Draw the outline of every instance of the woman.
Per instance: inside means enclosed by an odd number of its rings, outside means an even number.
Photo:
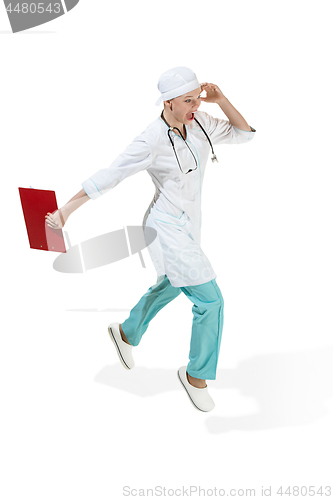
[[[201,188],[208,155],[212,152],[212,160],[216,161],[213,145],[218,144],[247,142],[253,138],[255,131],[232,105],[216,85],[209,83],[200,84],[192,70],[184,67],[176,67],[162,74],[159,80],[158,87],[161,94],[157,104],[164,101],[164,108],[160,117],[146,128],[107,169],[102,169],[82,184],[83,189],[64,206],[53,214],[46,214],[46,221],[49,227],[62,228],[70,214],[89,199],[96,199],[114,187],[125,178],[146,169],[155,184],[156,192],[144,218],[143,226],[155,229],[158,235],[148,249],[157,272],[157,283],[150,288],[131,311],[128,319],[123,324],[114,323],[109,326],[110,336],[116,346],[119,357],[125,368],[130,369],[134,367],[132,348],[138,345],[150,322],[158,311],[182,292],[193,302],[193,323],[188,365],[178,369],[178,377],[195,407],[202,411],[211,411],[215,406],[207,388],[206,379],[215,380],[223,323],[223,299],[219,288],[215,281],[216,275],[209,261],[200,247],[201,207]],[[201,101],[218,104],[229,120],[215,119],[206,113],[198,111]],[[206,98],[200,95],[202,91],[206,91]]]

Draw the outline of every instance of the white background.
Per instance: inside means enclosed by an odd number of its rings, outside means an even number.
[[[1,75],[0,115],[2,186],[1,206],[2,318],[0,355],[1,481],[1,499],[86,500],[123,498],[123,486],[138,490],[158,486],[173,489],[192,486],[223,489],[255,488],[257,498],[262,488],[272,486],[272,497],[279,486],[325,486],[332,483],[332,270],[332,2],[287,1],[187,2],[82,0],[71,12],[45,25],[12,35],[4,7],[0,11]],[[81,182],[101,168],[105,168],[162,111],[155,106],[158,76],[168,68],[180,65],[192,67],[200,81],[215,82],[257,132],[250,144],[217,147],[218,164],[208,164],[203,191],[203,247],[216,272],[225,303],[225,319],[217,379],[208,383],[217,407],[209,415],[194,410],[176,377],[178,367],[187,364],[192,318],[191,303],[182,295],[157,315],[134,353],[136,366],[132,372],[123,370],[106,330],[109,322],[125,320],[130,309],[157,278],[147,250],[142,251],[147,268],[142,268],[138,255],[82,275],[60,274],[53,270],[54,253],[30,250],[17,187],[55,189],[60,207],[81,189]],[[126,180],[98,201],[90,201],[71,216],[65,227],[73,244],[127,225],[139,225],[155,191],[145,171]],[[201,106],[214,116],[225,117],[216,104]]]

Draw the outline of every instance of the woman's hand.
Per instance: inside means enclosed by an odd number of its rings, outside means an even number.
[[[201,90],[206,92],[207,93],[206,97],[201,97],[201,100],[206,102],[213,103],[219,103],[225,97],[222,92],[217,85],[210,83],[204,83],[202,84],[201,85]]]
[[[59,209],[52,213],[48,212],[45,216],[45,222],[50,228],[55,229],[61,229],[65,224],[70,214],[90,199],[82,188],[75,196]]]
[[[52,213],[48,212],[46,216],[45,217],[45,221],[48,226],[53,229],[60,229],[64,226],[68,216],[66,217],[61,210],[62,209],[59,209]]]

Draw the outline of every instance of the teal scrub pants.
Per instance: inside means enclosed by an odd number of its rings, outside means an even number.
[[[224,303],[222,295],[215,279],[200,285],[180,287],[173,287],[166,275],[158,277],[156,284],[149,289],[131,311],[128,319],[121,324],[123,331],[131,345],[137,346],[148,327],[150,322],[159,311],[182,292],[187,296],[192,303],[193,321],[189,357],[189,362],[187,366],[187,373],[193,377],[203,379],[215,380],[223,326],[223,313]]]

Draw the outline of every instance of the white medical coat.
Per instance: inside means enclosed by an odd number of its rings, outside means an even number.
[[[200,247],[201,209],[201,193],[206,164],[211,152],[209,143],[204,133],[195,121],[186,126],[186,141],[197,160],[197,169],[193,156],[181,137],[170,131],[183,173],[180,169],[168,136],[168,127],[162,119],[158,118],[145,129],[113,162],[110,167],[99,171],[81,184],[89,198],[96,199],[113,188],[124,179],[140,171],[147,170],[156,188],[155,195],[145,215],[143,226],[154,228],[157,232],[157,238],[149,245],[148,249],[158,276],[166,274],[173,286],[178,287],[202,284],[214,279],[216,275],[208,259]],[[208,134],[213,145],[249,142],[254,136],[255,131],[251,126],[251,131],[244,131],[232,126],[228,120],[217,119],[204,112],[198,111],[195,116]],[[196,169],[185,174],[190,169]]]

